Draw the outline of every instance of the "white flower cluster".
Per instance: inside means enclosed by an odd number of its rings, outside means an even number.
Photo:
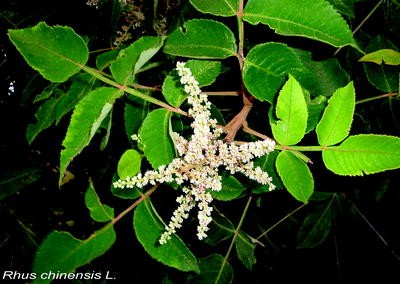
[[[144,175],[140,174],[115,182],[114,187],[124,188],[143,187],[148,184],[152,184],[175,181],[179,185],[184,183],[189,186],[183,186],[183,194],[176,199],[179,204],[159,241],[161,245],[166,243],[180,226],[184,219],[188,218],[188,213],[197,203],[198,211],[198,218],[197,237],[201,240],[207,237],[208,225],[212,220],[211,216],[212,208],[210,204],[213,199],[209,191],[218,191],[222,189],[221,177],[218,168],[223,167],[232,174],[239,172],[260,183],[269,186],[270,191],[274,189],[271,177],[259,167],[255,167],[251,160],[256,157],[260,157],[273,151],[276,143],[270,139],[238,145],[233,142],[229,143],[217,138],[222,134],[222,129],[218,127],[216,119],[211,119],[210,104],[206,94],[202,93],[197,82],[193,76],[189,68],[185,67],[185,63],[177,62],[177,68],[178,74],[188,96],[188,102],[191,106],[188,113],[193,120],[191,127],[193,131],[190,141],[176,133],[176,145],[178,157],[166,166],[162,166],[155,170],[147,171]]]

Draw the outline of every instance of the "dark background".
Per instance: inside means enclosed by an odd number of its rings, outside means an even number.
[[[69,169],[76,177],[61,189],[57,187],[59,155],[69,118],[64,118],[58,126],[47,129],[29,146],[24,135],[27,125],[33,121],[37,106],[31,102],[49,83],[28,66],[7,38],[7,30],[32,26],[43,20],[50,25],[69,25],[79,34],[88,38],[90,51],[110,47],[121,19],[111,13],[111,3],[106,1],[99,9],[87,6],[83,0],[43,1],[15,1],[1,0],[0,6],[0,190],[9,190],[9,179],[16,173],[27,173],[23,180],[19,180],[14,183],[22,188],[16,193],[0,201],[0,270],[30,271],[36,249],[45,236],[52,230],[65,230],[80,238],[86,237],[99,226],[90,220],[83,198],[90,177],[96,181],[96,187],[103,201],[120,211],[129,206],[128,202],[113,197],[109,190],[112,175],[119,155],[129,145],[122,133],[113,134],[121,143],[113,143],[103,151],[94,146],[87,149],[74,162]],[[316,191],[337,193],[337,221],[326,241],[314,248],[300,249],[296,247],[297,232],[304,217],[319,206],[313,202],[278,226],[263,241],[265,247],[256,249],[257,263],[252,271],[247,271],[233,255],[230,261],[235,271],[235,283],[274,283],[286,280],[335,282],[339,280],[378,280],[382,283],[398,283],[400,279],[400,235],[399,231],[400,205],[399,170],[362,177],[338,177],[325,170],[318,154],[310,155],[314,162],[311,168],[316,184]],[[117,241],[110,251],[79,270],[84,271],[109,271],[122,281],[137,282],[145,277],[147,283],[159,283],[167,276],[178,284],[184,282],[187,275],[164,266],[150,258],[135,239],[130,217],[126,217],[116,225]],[[357,133],[370,133],[400,135],[398,100],[379,100],[357,106],[352,132]],[[257,217],[250,218],[244,227],[250,231],[255,227],[268,228],[301,205],[283,191],[278,191],[257,200],[248,215]],[[368,38],[380,34],[392,40],[399,47],[399,7],[387,0],[364,25],[356,37],[361,44],[366,44]],[[270,40],[284,41],[290,45],[311,50],[317,59],[330,58],[335,50],[322,44],[300,39],[286,38],[274,35],[268,28],[247,26],[248,46]],[[349,64],[356,55],[345,48],[336,57],[355,83],[358,99],[383,94],[368,83],[361,65]],[[159,1],[158,17],[173,25],[183,7],[188,14],[199,15],[187,6],[186,1],[164,1]],[[145,21],[134,36],[155,35],[152,25],[152,1],[135,1],[149,21]],[[362,21],[377,1],[363,1],[356,4],[356,17],[349,20],[353,27]],[[218,204],[236,225],[238,219],[237,208],[244,208],[245,200],[241,199],[228,204]],[[214,252],[226,253],[227,245],[214,248],[195,241],[191,248],[198,257]],[[161,211],[170,212],[170,206],[163,208],[163,203],[173,204],[173,197],[165,195],[156,204]],[[229,75],[224,75],[217,83],[222,88],[231,89]],[[190,226],[183,236],[190,238]],[[95,139],[93,145],[98,145],[100,141]]]

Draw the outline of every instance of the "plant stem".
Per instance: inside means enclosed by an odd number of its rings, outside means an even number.
[[[243,223],[245,217],[249,208],[252,198],[250,195],[246,204],[241,217],[237,226],[235,230],[234,235],[231,242],[227,252],[224,258],[224,260],[219,271],[218,275],[216,279],[219,279],[224,267],[227,262],[234,245],[239,234],[240,229]]]
[[[365,23],[379,7],[384,1],[385,0],[380,0],[374,7],[370,12],[361,22],[353,31],[352,34],[354,35]],[[335,51],[334,55],[335,57],[342,48],[343,47],[341,47]]]
[[[131,211],[138,205],[147,198],[157,189],[158,185],[154,185],[152,188],[145,193],[137,200],[130,206],[122,212],[109,223],[110,226],[113,225],[121,219],[127,214]]]
[[[356,104],[359,104],[369,102],[371,101],[380,99],[385,98],[390,98],[395,97],[399,95],[399,93],[389,93],[381,95],[368,98],[357,101]]]
[[[315,152],[316,151],[321,151],[327,149],[327,147],[325,146],[288,146],[276,144],[275,147],[275,149],[280,150],[299,151],[311,151]]]
[[[294,210],[289,213],[283,218],[278,221],[256,238],[256,239],[260,239],[262,237],[266,235],[276,227],[288,218],[290,217],[305,206],[308,205],[305,203],[298,207]]]
[[[90,74],[96,78],[104,82],[129,94],[133,95],[151,103],[155,104],[166,109],[179,114],[187,116],[187,113],[178,108],[176,108],[165,103],[150,96],[144,94],[132,88],[122,85],[119,84],[113,80],[101,74],[98,70],[85,66],[81,65],[80,68],[86,72]]]
[[[211,96],[239,96],[241,92],[239,91],[210,91],[208,92],[204,92],[206,95]]]

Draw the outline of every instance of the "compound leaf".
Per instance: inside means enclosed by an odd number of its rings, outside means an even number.
[[[360,176],[364,174],[371,174],[400,168],[400,138],[392,136],[368,134],[362,134],[360,135],[350,136],[342,143],[338,146],[327,147],[322,153],[323,160],[327,168],[336,174],[341,175]]]
[[[69,78],[80,70],[80,66],[86,64],[89,54],[86,44],[81,37],[74,32],[70,27],[57,26],[51,27],[44,22],[40,22],[35,26],[30,28],[14,30],[9,30],[8,33],[10,39],[29,65],[36,70],[45,78],[53,82],[64,82]]]
[[[165,224],[164,224],[154,208],[149,198],[148,198],[139,204],[134,213],[133,223],[136,236],[139,241],[150,256],[166,265],[182,271],[191,271],[199,273],[200,271],[196,258],[181,239],[175,234],[171,235],[171,239],[167,241],[167,243],[160,245],[158,241],[165,229]]]
[[[351,81],[348,85],[337,90],[329,100],[321,119],[316,128],[317,135],[319,144],[324,146],[333,145],[340,142],[348,136],[351,126],[355,108],[355,91],[353,83]]]
[[[73,237],[70,233],[62,231],[54,231],[49,234],[40,246],[36,254],[34,262],[33,270],[38,276],[42,273],[57,272],[62,272],[66,273],[75,271],[75,269],[89,263],[94,259],[102,255],[112,246],[116,239],[115,231],[112,226],[105,226],[105,227],[95,232],[86,239],[82,240]],[[48,283],[53,282],[51,278],[45,279],[42,277],[38,277],[33,283]]]
[[[61,152],[60,163],[60,174],[59,183],[61,184],[62,179],[66,169],[75,156],[76,156],[88,145],[103,121],[112,109],[114,101],[123,94],[120,90],[108,87],[102,87],[92,91],[83,98],[76,106],[72,115],[70,124],[68,128],[66,136],[62,144],[64,148]]]
[[[131,83],[134,81],[135,75],[143,66],[146,63],[159,51],[163,44],[164,40],[162,37],[156,37],[146,36],[140,38],[125,49],[121,50],[118,55],[114,62],[111,63],[110,69],[113,76],[116,81],[121,84],[126,85]]]
[[[162,165],[166,165],[172,161],[175,156],[175,149],[172,141],[169,134],[171,114],[172,113],[165,109],[156,109],[149,113],[145,119],[139,131],[139,135],[141,140],[141,145],[144,153],[153,168],[157,168]]]
[[[218,16],[223,16],[227,17],[236,15],[236,13],[238,9],[238,0],[216,0],[212,1],[206,0],[190,0],[190,3],[199,11],[203,13],[207,13]]]
[[[94,188],[92,181],[89,181],[89,186],[85,194],[85,203],[87,208],[89,209],[91,218],[95,221],[98,222],[104,222],[111,221],[114,217],[114,209],[106,205],[102,204]]]
[[[285,84],[279,94],[276,106],[276,113],[277,121],[271,121],[271,127],[275,140],[284,145],[290,145],[297,144],[304,137],[308,118],[307,107],[302,89],[300,85],[293,76],[289,75],[289,79]]]
[[[314,187],[314,183],[312,175],[308,167],[305,162],[296,157],[295,155],[288,151],[281,151],[276,160],[276,165],[278,173],[281,178],[283,183],[288,191],[293,197],[302,202],[307,202],[311,196],[313,192]]]
[[[244,20],[254,25],[261,23],[268,25],[279,34],[285,35],[306,37],[326,43],[336,47],[340,47],[348,45],[358,48],[351,31],[345,21],[341,16],[329,3],[324,0],[266,0],[262,1],[256,0],[249,0],[244,10]]]
[[[231,266],[227,260],[223,256],[219,254],[213,254],[209,256],[201,259],[200,259],[199,263],[200,267],[200,279],[196,283],[202,284],[206,284],[210,283],[219,284],[232,283],[233,279],[233,270]]]
[[[185,26],[177,28],[174,32],[170,34],[166,41],[163,51],[168,54],[172,55],[204,59],[221,59],[236,55],[236,46],[234,34],[232,32],[226,25],[216,21],[203,19],[194,19],[184,23]]]
[[[285,44],[270,42],[269,43],[261,44],[254,46],[249,52],[244,63],[243,74],[243,79],[247,89],[253,96],[262,101],[265,100],[272,103],[278,90],[280,89],[285,81],[286,77],[290,72],[306,89],[311,89],[313,85],[313,79],[314,75],[304,66],[296,52]]]

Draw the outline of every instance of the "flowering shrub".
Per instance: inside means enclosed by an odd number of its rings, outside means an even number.
[[[254,196],[270,199],[270,191],[286,192],[301,208],[313,201],[319,201],[329,209],[311,213],[304,218],[298,233],[298,247],[315,247],[326,241],[336,220],[332,202],[339,198],[337,192],[325,192],[313,179],[314,163],[320,166],[317,170],[337,176],[362,176],[400,169],[400,138],[394,135],[353,130],[356,105],[376,99],[398,97],[399,77],[385,75],[393,73],[398,76],[399,53],[393,48],[381,48],[377,53],[363,46],[348,27],[354,4],[347,11],[335,1],[317,0],[281,0],[217,1],[189,0],[194,18],[184,14],[183,20],[166,35],[160,25],[153,28],[158,35],[140,37],[131,42],[132,35],[127,33],[136,21],[143,22],[145,18],[133,1],[114,1],[122,14],[129,12],[131,24],[122,28],[111,41],[111,48],[99,54],[89,52],[88,43],[69,26],[50,26],[44,22],[22,29],[10,29],[7,36],[29,65],[53,84],[36,98],[36,102],[45,101],[37,109],[35,122],[28,126],[26,136],[29,143],[33,143],[43,131],[72,112],[60,154],[58,186],[62,189],[68,182],[72,163],[100,136],[102,150],[120,141],[111,139],[116,123],[125,125],[125,137],[131,137],[129,149],[111,158],[114,162],[113,175],[106,186],[116,199],[136,200],[117,215],[114,208],[101,202],[96,187],[97,179],[89,179],[84,201],[93,221],[106,224],[86,238],[77,238],[66,231],[54,230],[42,241],[35,256],[33,271],[38,274],[47,271],[71,272],[81,268],[110,250],[117,239],[115,224],[133,210],[134,235],[149,256],[167,266],[188,273],[188,279],[210,283],[228,283],[233,281],[234,273],[229,262],[235,245],[237,258],[250,271],[256,263],[255,248],[269,231],[262,228],[259,237],[253,237],[241,228]],[[311,45],[320,44],[334,53],[347,52],[355,64],[365,64],[365,73],[370,84],[386,94],[358,100],[357,81],[346,73],[337,57],[315,60],[311,51],[290,45],[284,36],[292,36]],[[246,197],[247,201],[236,226],[220,211],[218,202],[226,203]],[[170,218],[160,213],[154,202],[160,189],[170,191],[178,205]],[[221,244],[228,239],[232,240],[226,254],[197,255],[193,252],[198,240],[211,245]],[[259,27],[272,29],[281,41],[257,42],[251,33],[245,38],[246,30]],[[190,212],[196,208],[197,240],[186,236],[180,229],[184,220],[192,221]],[[232,91],[229,85],[225,91],[217,91],[224,73],[228,73],[228,83],[240,89]],[[226,114],[212,95],[223,97],[223,103],[229,102],[229,110]],[[394,67],[383,75],[373,69],[378,63],[381,68]],[[101,11],[102,1],[86,1]],[[236,17],[237,27],[233,28],[227,17]],[[242,99],[237,113],[232,99]],[[62,88],[68,88],[63,96],[56,93]]]

